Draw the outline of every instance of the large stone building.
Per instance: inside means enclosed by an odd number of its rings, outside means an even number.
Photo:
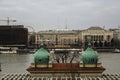
[[[38,32],[35,37],[35,44],[39,45],[38,46],[38,48],[41,40],[40,34],[41,35],[42,34],[44,38],[44,42],[47,47],[52,46],[59,45],[64,46],[62,45],[74,46],[78,46],[80,38],[78,35],[78,33],[81,31],[77,30],[70,30],[64,29],[66,30],[55,30],[41,31]]]
[[[106,43],[109,43],[110,46],[110,43],[113,37],[113,32],[111,31],[106,30],[100,27],[91,27],[87,29],[82,31],[83,32],[79,33],[79,35],[81,38],[80,37],[81,40],[79,41],[82,41],[84,47],[86,45],[87,41],[87,36],[89,36],[90,34],[91,38],[91,39],[93,46],[98,47],[102,46],[100,47],[105,46],[107,47]],[[100,43],[100,44],[99,45],[99,43]]]
[[[120,29],[110,29],[110,31],[113,31],[113,36],[112,45],[116,48],[120,49]]]
[[[120,41],[120,29],[110,29],[110,31],[113,31],[113,38],[115,39],[119,39]]]
[[[113,32],[111,31],[106,30],[100,27],[91,27],[85,30],[79,31],[81,30],[70,30],[66,29],[62,30],[54,30],[40,31],[37,33],[36,33],[33,41],[36,41],[34,42],[33,42],[38,48],[41,40],[40,34],[42,34],[44,38],[44,42],[47,47],[50,46],[63,45],[67,45],[73,48],[76,47],[80,48],[81,47],[85,47],[85,46],[87,43],[87,39],[86,39],[88,35],[91,35],[92,39],[92,45],[95,47],[104,47],[102,46],[109,47],[111,45],[111,41],[113,37]]]
[[[19,47],[24,48],[22,47],[27,47],[28,39],[28,30],[26,27],[25,29],[23,25],[0,25],[0,46],[11,47]]]

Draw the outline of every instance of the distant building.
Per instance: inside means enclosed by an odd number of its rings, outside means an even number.
[[[110,29],[110,31],[113,31],[113,38],[115,39],[119,39],[120,41],[120,29]]]
[[[116,48],[120,49],[120,29],[111,29],[109,30],[113,32],[113,36],[112,45]]]
[[[101,47],[105,46],[108,47],[107,43],[108,44],[110,45],[110,43],[113,37],[113,32],[111,31],[109,31],[97,26],[94,27],[91,27],[85,30],[84,30],[80,33],[79,34],[80,38],[81,36],[81,40],[84,46],[86,45],[88,41],[87,40],[87,36],[89,36],[90,34],[91,38],[92,45],[96,47],[100,47],[101,45]]]
[[[36,47],[39,47],[41,40],[41,39],[40,35],[42,34],[44,38],[44,42],[47,47],[54,47],[52,46],[56,47],[54,46],[58,47],[66,45],[66,46],[70,46],[72,48],[77,48],[75,47],[80,48],[81,46],[85,47],[87,43],[87,36],[90,35],[91,35],[92,39],[91,38],[92,42],[92,45],[95,47],[109,47],[111,45],[111,41],[113,37],[113,32],[108,30],[106,30],[100,27],[91,27],[85,30],[70,30],[66,29],[62,30],[53,30],[39,31],[38,33],[34,34],[34,37],[32,37],[32,42],[35,46],[36,44]]]
[[[22,48],[27,47],[28,39],[28,30],[26,27],[25,29],[23,25],[0,25],[0,46],[11,47],[17,47]]]
[[[28,32],[28,48],[35,48],[35,39],[36,33],[34,32]]]
[[[80,30],[70,30],[64,29],[66,30],[53,30],[43,31],[39,31],[36,35],[35,40],[35,44],[37,44],[39,48],[40,41],[41,43],[41,39],[40,35],[42,34],[44,38],[44,41],[45,45],[49,47],[49,46],[53,46],[57,45],[61,46],[59,45],[63,46],[61,45],[68,45],[72,47],[75,46],[73,47],[78,46],[79,43],[80,45],[79,40],[80,37],[78,36],[78,32],[79,34]]]

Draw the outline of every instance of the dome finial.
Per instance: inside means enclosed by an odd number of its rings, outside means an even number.
[[[88,42],[88,47],[89,47],[93,46],[91,44],[91,36],[89,35],[87,36]]]
[[[43,36],[44,35],[40,34],[40,39],[41,37],[40,43],[41,41],[40,45],[40,49],[37,50],[34,55],[34,60],[35,64],[48,64],[49,62],[49,52],[45,49],[44,48]]]
[[[91,40],[91,36],[89,35],[87,36],[88,44],[88,48],[84,51],[82,53],[82,60],[84,64],[97,64],[98,60],[98,56],[97,52],[92,49]]]
[[[40,36],[41,38],[40,47],[44,47],[43,36],[41,33]]]

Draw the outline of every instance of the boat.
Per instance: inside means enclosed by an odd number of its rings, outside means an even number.
[[[15,47],[0,47],[0,54],[9,53],[17,53],[17,50],[16,52],[17,48]]]
[[[115,53],[120,53],[120,49],[116,49],[112,52]]]

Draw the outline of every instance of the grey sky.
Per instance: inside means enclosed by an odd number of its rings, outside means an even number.
[[[120,0],[0,0],[0,19],[5,19],[8,17],[12,18],[10,19],[15,19],[18,21],[15,23],[10,23],[13,24],[22,24],[26,26],[32,26],[37,31],[45,29],[64,29],[67,23],[68,28],[71,29],[85,29],[91,26],[102,26],[100,27],[106,26],[106,28],[115,28],[119,26],[120,24]],[[0,24],[7,24],[4,22],[0,22]]]

